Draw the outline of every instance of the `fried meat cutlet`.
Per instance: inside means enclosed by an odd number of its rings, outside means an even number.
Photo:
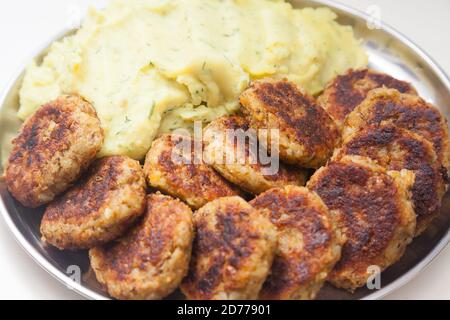
[[[326,163],[331,156],[335,147],[338,143],[340,136],[337,126],[324,109],[318,105],[316,101],[295,84],[286,80],[278,80],[264,79],[253,83],[241,96],[242,111],[250,121],[250,127],[258,130],[260,142],[266,145],[270,151],[273,137],[269,134],[270,130],[280,130],[278,139],[280,159],[287,163],[308,168],[318,168]]]
[[[439,160],[445,168],[448,168],[448,161],[449,149],[447,120],[436,107],[417,96],[408,94],[403,94],[396,90],[392,89],[375,89],[370,92],[365,100],[347,117],[343,131],[343,135],[344,139],[355,132],[367,126],[379,126],[385,124],[393,124],[401,128],[409,130],[416,133],[429,141],[433,144]]]
[[[177,288],[188,271],[192,245],[194,235],[192,213],[191,209],[182,202],[160,194],[152,194],[147,197],[147,208],[143,218],[138,225],[129,231],[126,235],[119,239],[103,246],[91,249],[89,255],[92,267],[99,282],[105,286],[110,295],[118,299],[135,300],[153,300],[162,299],[168,296]]]
[[[322,95],[318,99],[319,104],[323,107],[334,120],[341,129],[345,119],[366,97],[369,91],[378,88],[384,88],[395,89],[402,93],[417,95],[416,91],[410,83],[396,79],[386,74],[369,69],[361,69],[355,70],[351,69],[346,74],[338,76],[328,84]]]
[[[144,175],[139,162],[123,156],[114,156],[98,160],[78,184],[73,187],[65,194],[54,201],[46,209],[41,224],[41,231],[43,241],[60,249],[87,249],[104,244],[122,235],[144,212],[145,207],[146,185]]]
[[[102,146],[104,135],[95,110],[92,105],[79,96],[63,96],[39,108],[23,125],[17,138],[13,140],[13,147],[6,169],[6,181],[9,192],[24,206],[34,208],[47,204],[70,187],[80,176],[95,158]]]
[[[194,223],[196,230],[196,239],[194,240],[193,253],[190,270],[181,287],[182,291],[188,299],[201,300],[239,300],[256,299],[261,288],[270,271],[275,251],[276,241],[276,231],[270,220],[240,197],[228,197],[212,201],[196,212],[194,216]]]
[[[329,281],[336,286],[351,291],[365,285],[371,274],[371,267],[376,266],[382,271],[399,260],[403,254],[406,247],[411,241],[414,235],[416,224],[416,218],[411,201],[411,191],[414,181],[414,173],[408,170],[396,171],[388,171],[365,157],[351,156],[346,156],[337,161],[331,161],[327,166],[320,169],[316,172],[308,183],[308,188],[316,192],[335,216],[337,225],[347,239],[342,249],[342,257],[328,277]]]
[[[443,173],[432,144],[422,137],[408,130],[403,129],[391,124],[372,127],[365,128],[348,137],[343,143],[343,147],[337,151],[333,159],[338,160],[347,155],[365,156],[370,158],[389,170],[398,170],[407,169],[415,172],[415,181],[412,190],[412,198],[417,219],[416,235],[420,235],[428,226],[440,211],[442,199],[446,191],[447,182],[445,173]]]
[[[181,199],[194,209],[198,209],[213,200],[223,197],[239,195],[243,193],[237,187],[229,183],[212,168],[203,162],[201,148],[198,155],[194,140],[189,137],[175,134],[165,134],[153,142],[152,146],[146,157],[144,169],[149,185],[165,193]]]
[[[277,229],[278,239],[277,249],[271,273],[264,285],[259,297],[264,300],[309,300],[315,298],[333,267],[340,257],[343,240],[340,234],[340,230],[336,228],[331,213],[318,195],[303,187],[287,186],[283,188],[274,188],[262,194],[249,203],[268,215],[270,219]]]
[[[281,187],[287,185],[305,185],[308,175],[307,171],[300,168],[296,168],[280,163],[278,157],[271,158],[267,156],[267,163],[261,164],[261,154],[266,156],[267,152],[264,146],[258,145],[256,131],[250,130],[248,122],[242,117],[235,115],[233,116],[225,116],[214,121],[204,129],[203,138],[205,145],[205,159],[224,177],[229,181],[246,191],[252,194],[258,194],[275,187]]]

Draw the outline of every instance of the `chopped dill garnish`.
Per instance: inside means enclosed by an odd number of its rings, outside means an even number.
[[[156,103],[157,102],[153,101],[152,104],[148,117],[148,119],[151,119],[153,115],[155,109]]]

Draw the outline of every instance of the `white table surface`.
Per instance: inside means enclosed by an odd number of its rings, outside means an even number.
[[[65,26],[73,22],[79,8],[84,8],[90,4],[100,5],[106,1],[86,0],[10,0],[0,2],[0,38],[2,42],[0,65],[0,89],[3,89],[14,73],[29,56],[32,51]],[[450,45],[449,41],[450,25],[450,1],[446,0],[423,1],[419,0],[341,0],[341,2],[364,11],[376,4],[381,10],[381,19],[406,35],[423,48],[450,74]],[[60,284],[38,266],[17,244],[7,229],[2,219],[0,221],[0,299],[81,299],[78,295]],[[386,298],[390,299],[450,299],[450,247],[447,247],[441,255],[422,274]]]

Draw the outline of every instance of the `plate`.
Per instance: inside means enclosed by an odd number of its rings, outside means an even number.
[[[370,67],[410,82],[416,87],[422,97],[439,107],[446,117],[450,119],[450,81],[442,70],[429,56],[406,37],[384,24],[382,29],[373,29],[369,23],[370,19],[367,15],[331,1],[291,1],[295,7],[309,7],[327,6],[339,15],[339,23],[352,26],[357,37],[363,39],[363,44],[369,55],[369,63]],[[0,181],[0,211],[13,235],[28,254],[42,267],[57,279],[88,299],[109,299],[98,283],[89,265],[87,252],[63,252],[43,244],[40,240],[39,226],[43,212],[24,208],[13,199],[6,190],[4,181]],[[379,299],[408,282],[427,266],[442,250],[450,240],[450,192],[444,198],[441,214],[427,231],[410,245],[402,259],[396,264],[381,274],[381,290],[362,288],[352,294],[326,284],[317,299]],[[19,104],[18,93],[22,80],[24,67],[21,69],[0,98],[0,141],[11,136],[21,125],[15,114]],[[34,56],[39,60],[45,55],[47,49],[51,43],[73,32],[73,30],[63,30],[59,36],[49,40]]]

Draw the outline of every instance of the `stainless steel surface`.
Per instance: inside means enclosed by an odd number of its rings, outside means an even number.
[[[291,1],[298,7],[313,6],[329,6],[339,15],[339,22],[353,27],[357,36],[362,39],[370,57],[370,66],[376,69],[413,83],[423,97],[438,106],[448,119],[450,115],[450,82],[442,70],[420,49],[402,35],[387,26],[383,26],[383,30],[371,30],[367,27],[366,15],[331,1]],[[43,210],[32,210],[24,208],[13,199],[6,190],[4,182],[0,179],[0,211],[13,235],[24,249],[39,264],[57,279],[87,298],[94,299],[108,299],[96,281],[90,269],[86,252],[62,252],[42,244],[40,240],[39,225]],[[378,299],[398,288],[413,278],[428,265],[450,241],[450,194],[446,194],[443,204],[442,213],[424,235],[417,239],[410,245],[401,261],[381,274],[382,289],[374,291],[363,288],[357,291],[353,295],[326,285],[321,292],[319,299]],[[21,83],[23,68],[6,89],[0,100],[0,139],[15,131],[20,124],[15,116],[18,105],[18,92]],[[80,284],[73,282],[66,272],[70,266],[79,266],[82,271],[82,279]],[[64,31],[61,35],[48,42],[35,56],[41,58],[50,43],[71,31]]]

